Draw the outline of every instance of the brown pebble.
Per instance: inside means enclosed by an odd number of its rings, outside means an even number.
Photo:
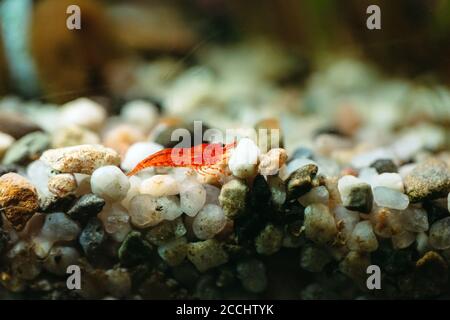
[[[0,177],[0,209],[4,214],[6,218],[17,231],[21,231],[32,216],[39,208],[39,204],[38,195],[35,187],[25,178],[15,173],[8,173]]]

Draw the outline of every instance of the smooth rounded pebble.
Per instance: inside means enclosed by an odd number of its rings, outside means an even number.
[[[321,244],[325,244],[333,241],[337,233],[336,223],[333,216],[330,212],[328,207],[322,204],[312,204],[305,209],[305,219],[304,224],[306,237],[317,243]]]
[[[118,167],[114,166],[106,166],[98,169],[94,171],[91,177],[91,184],[92,192],[100,197],[114,201],[119,201],[125,198],[130,187],[130,182],[126,176]]]
[[[396,190],[390,188],[378,186],[373,189],[373,194],[375,203],[379,206],[399,210],[403,210],[407,208],[409,204],[409,200],[408,196]]]
[[[212,238],[224,228],[226,223],[226,218],[221,207],[212,204],[208,204],[198,213],[193,222],[193,229],[194,233],[199,239],[204,240]]]
[[[372,252],[378,249],[378,242],[370,221],[362,221],[357,223],[353,230],[349,240],[348,245],[349,249],[352,250],[364,252]]]
[[[429,233],[429,242],[432,247],[436,249],[443,250],[450,248],[450,216],[440,220],[434,223],[431,227]]]
[[[204,187],[200,184],[188,184],[188,186],[184,186],[180,194],[180,202],[181,210],[187,215],[192,217],[196,215],[205,204],[207,196],[207,192]],[[216,200],[217,202],[217,197]]]
[[[145,228],[150,226],[154,226],[161,222],[164,218],[162,210],[157,210],[156,206],[157,204],[156,199],[148,195],[137,195],[130,201],[129,206],[129,214],[131,219],[131,223],[136,227],[141,228]]]
[[[169,175],[155,175],[147,179],[143,180],[140,186],[140,194],[147,194],[155,197],[168,196],[175,195],[179,193],[179,187],[177,182],[174,178]]]
[[[48,187],[49,191],[55,194],[59,197],[64,197],[75,192],[77,188],[77,182],[73,174],[58,174],[49,178],[48,183]]]
[[[73,125],[77,125],[88,128],[94,130],[98,130],[104,122],[107,116],[106,111],[102,106],[95,102],[89,99],[85,98],[79,98],[69,102],[62,106],[59,119],[59,125],[62,127]]]

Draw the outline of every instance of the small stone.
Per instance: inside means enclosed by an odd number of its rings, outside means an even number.
[[[243,213],[245,209],[246,205],[247,196],[249,189],[245,182],[239,179],[233,179],[223,185],[219,197],[219,202],[222,207],[227,218],[234,219]]]
[[[130,146],[127,151],[121,164],[122,169],[126,171],[131,171],[139,162],[143,160],[147,157],[163,149],[163,146],[152,142],[139,142]]]
[[[257,254],[267,255],[271,255],[277,252],[281,249],[283,240],[283,231],[277,227],[272,224],[268,224],[255,239],[255,246]]]
[[[294,199],[299,197],[305,194],[311,190],[313,186],[313,181],[318,171],[318,167],[313,164],[308,164],[301,167],[295,171],[290,175],[286,181],[286,190],[288,199]]]
[[[305,233],[306,237],[319,244],[326,244],[332,242],[337,234],[337,230],[335,221],[333,216],[330,212],[327,206],[320,204],[312,204],[305,209],[305,218],[304,223]]]
[[[126,237],[120,247],[118,252],[118,256],[121,263],[121,265],[128,267],[134,266],[138,264],[143,263],[147,261],[151,258],[153,250],[152,246],[146,241],[142,237],[140,232],[135,231],[131,231]]]
[[[300,148],[296,148],[292,154],[289,161],[296,159],[306,158],[307,159],[312,159],[314,155],[312,150],[308,148],[302,147],[298,147]]]
[[[83,196],[76,201],[72,207],[68,210],[67,215],[72,219],[76,221],[84,222],[91,217],[95,217],[98,213],[102,211],[102,209],[105,205],[105,200],[101,198],[94,194],[90,193]]]
[[[403,230],[392,235],[392,245],[395,250],[402,249],[406,248],[413,244],[416,239],[415,233],[404,230]]]
[[[106,148],[100,145],[81,145],[77,146],[56,149],[52,149],[45,151],[40,159],[54,169],[62,173],[79,173],[91,175],[98,168],[110,165],[117,166],[120,164],[120,157],[117,152],[109,148]]]
[[[396,190],[384,187],[375,187],[373,191],[373,195],[375,203],[379,206],[398,210],[404,210],[408,207],[409,203],[409,197],[404,194]]]
[[[92,192],[97,195],[105,199],[113,201],[119,201],[123,199],[127,194],[128,190],[130,186],[130,183],[127,177],[118,167],[114,166],[105,166],[95,170],[91,177],[91,184]]]
[[[66,275],[68,266],[73,265],[78,265],[78,261],[80,257],[79,253],[75,248],[66,246],[54,246],[50,251],[43,264],[44,268],[51,273],[62,276]]]
[[[151,228],[148,231],[145,235],[146,240],[155,245],[160,246],[186,235],[187,230],[181,218],[176,219],[172,221],[166,220]]]
[[[3,212],[7,220],[11,223],[15,230],[21,231],[25,226],[27,222],[38,209],[39,205],[38,195],[35,187],[25,178],[15,173],[8,173],[0,177],[0,208]]]
[[[200,272],[204,272],[210,269],[226,263],[228,260],[228,255],[217,240],[213,239],[209,239],[204,241],[189,243],[188,246],[188,258],[195,266]]]
[[[88,222],[84,229],[82,231],[79,237],[79,242],[82,248],[85,255],[90,261],[94,261],[101,252],[103,246],[107,239],[106,233],[100,220],[93,216]]]
[[[2,132],[11,136],[15,138],[15,139],[19,139],[28,134],[32,132],[39,131],[42,129],[30,120],[25,117],[22,113],[10,112],[6,112],[2,111],[0,114],[0,127]]]
[[[391,159],[378,159],[371,164],[370,167],[375,168],[379,174],[386,173],[396,173],[398,172],[398,168],[395,164]]]
[[[272,202],[275,207],[276,208],[281,209],[282,205],[285,203],[286,199],[286,192],[285,185],[282,179],[277,176],[268,176],[267,179],[267,183],[268,183],[271,194],[271,196]]]
[[[226,223],[226,218],[222,209],[222,208],[216,205],[208,204],[197,214],[193,222],[192,228],[194,233],[198,239],[204,240],[209,239],[213,237],[217,234],[225,227]]]
[[[341,196],[342,202],[345,207],[350,210],[357,211],[365,213],[369,213],[372,209],[373,201],[373,197],[372,193],[371,186],[359,179],[353,176],[347,175],[338,180],[338,188]]]
[[[162,207],[157,210],[157,201],[155,198],[148,195],[137,195],[130,201],[129,208],[129,213],[132,225],[138,228],[145,228],[159,224],[164,218]]]
[[[5,133],[1,132],[0,133],[0,159],[3,157],[6,152],[13,144],[15,140],[13,137]]]
[[[135,125],[145,132],[149,131],[153,128],[157,121],[159,115],[157,107],[149,102],[142,100],[134,100],[127,103],[122,107],[121,112],[121,117],[128,123]]]
[[[247,178],[255,176],[257,172],[258,159],[260,154],[260,151],[257,145],[251,139],[247,138],[242,138],[237,145],[232,151],[228,163],[229,168],[233,175],[239,178]]]
[[[186,238],[182,237],[181,238],[175,239],[169,242],[158,247],[158,254],[169,266],[173,267],[179,265],[183,262],[186,257],[187,253],[187,242]]]
[[[17,173],[19,168],[15,165],[1,165],[0,163],[0,177],[4,175],[4,174],[11,173]]]
[[[18,241],[14,246],[8,253],[7,257],[9,258],[10,262],[10,268],[14,277],[21,279],[28,280],[33,280],[40,274],[42,269],[42,265],[38,258],[33,251],[32,246],[28,243],[24,241]]]
[[[6,153],[3,158],[3,164],[26,164],[34,160],[37,160],[45,150],[49,147],[50,143],[50,139],[48,135],[44,133],[40,132],[34,132],[25,136],[18,140],[10,147]]]
[[[308,245],[301,251],[300,266],[305,270],[311,272],[321,272],[325,266],[331,261],[331,256],[323,249],[312,245]]]
[[[99,136],[94,132],[86,128],[80,126],[74,125],[62,128],[54,132],[51,143],[52,148],[61,148],[80,145],[89,144],[99,144],[100,140]]]
[[[180,191],[180,202],[181,210],[187,215],[192,217],[196,215],[201,209],[205,205],[207,196],[207,192],[203,186],[203,185],[195,183],[189,183],[186,185],[180,185],[181,190]],[[219,194],[219,190],[217,189],[215,202],[219,203],[218,202],[217,198]]]
[[[121,201],[122,206],[129,210],[130,208],[130,201],[136,196],[140,194],[140,189],[141,181],[142,181],[138,176],[134,175],[134,176],[129,177],[129,180],[130,186],[127,193],[126,197]]]
[[[414,203],[428,199],[435,199],[447,196],[450,190],[450,172],[446,164],[439,160],[431,159],[417,165],[404,179],[405,190],[410,199],[410,201]]]
[[[219,196],[222,190],[217,187],[209,184],[203,184],[203,186],[206,192],[206,195],[205,204],[214,204],[218,205],[220,204],[219,200]]]
[[[372,252],[378,249],[378,242],[370,221],[362,221],[357,223],[353,230],[349,240],[348,245],[349,249],[352,250],[362,252]]]
[[[392,189],[402,193],[404,193],[404,187],[402,177],[397,173],[382,173],[382,174],[375,176],[372,181],[372,188],[380,187],[384,187]]]
[[[424,232],[429,229],[428,216],[427,212],[424,209],[411,207],[401,212],[402,225],[405,230],[412,232]]]
[[[262,154],[260,157],[260,162],[258,168],[259,174],[266,176],[276,175],[281,167],[286,163],[287,159],[287,154],[285,150],[281,148],[270,149],[266,154]]]
[[[252,293],[261,293],[265,291],[268,285],[268,281],[266,273],[266,269],[264,265],[261,261],[254,259],[240,261],[236,266],[237,276],[241,281],[242,285],[244,289]]]
[[[77,182],[73,174],[58,174],[51,177],[48,181],[48,187],[49,191],[61,198],[65,197],[76,192],[77,187]]]
[[[130,294],[132,286],[131,276],[127,269],[123,268],[113,268],[115,269],[110,269],[105,272],[106,280],[106,284],[105,288],[108,293],[112,296],[119,299],[122,298],[126,298]]]
[[[104,206],[102,211],[97,216],[102,222],[104,226],[106,232],[111,235],[112,238],[118,242],[122,242],[131,229],[129,222],[130,221],[130,217],[124,207],[116,203],[112,205],[108,204]]]
[[[371,263],[370,260],[370,256],[366,253],[358,252],[354,251],[350,251],[343,260],[339,263],[339,269],[342,273],[346,275],[358,283],[365,283],[367,278],[367,269]]]
[[[59,124],[61,127],[65,127],[73,125],[78,125],[90,129],[94,130],[98,130],[103,124],[107,116],[106,111],[102,106],[95,102],[89,99],[85,98],[79,98],[69,102],[62,106],[59,119]]]
[[[317,203],[321,203],[327,205],[329,200],[329,193],[325,186],[320,186],[312,189],[307,193],[299,198],[298,200],[302,205],[302,206],[306,207],[311,204]]]
[[[440,220],[434,223],[431,227],[429,233],[429,242],[432,247],[439,250],[444,250],[450,248],[450,216]]]
[[[337,226],[338,226],[339,236],[343,238],[345,243],[350,237],[352,233],[354,228],[359,221],[360,217],[358,212],[351,211],[342,206],[339,206],[334,209],[335,218]]]
[[[40,232],[37,236],[33,238],[34,249],[38,257],[42,258],[47,256],[53,244],[59,241],[71,241],[77,238],[80,231],[79,226],[75,222],[68,218],[66,214],[59,212],[59,213],[46,214],[44,224]]]
[[[117,151],[119,154],[124,155],[130,146],[135,143],[145,140],[144,133],[138,128],[136,128],[128,124],[120,124],[105,132],[103,139],[103,144],[107,147],[111,148]]]
[[[146,194],[150,195],[154,197],[169,196],[177,195],[179,192],[179,187],[177,182],[174,178],[169,175],[155,175],[142,181],[140,188],[140,194]]]

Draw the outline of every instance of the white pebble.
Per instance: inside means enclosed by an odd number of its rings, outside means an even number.
[[[246,178],[251,177],[256,175],[257,171],[258,159],[260,154],[260,150],[253,140],[246,138],[242,138],[239,142],[234,150],[233,149],[228,164],[230,169],[234,176],[241,178]]]
[[[94,171],[91,177],[91,187],[93,192],[102,198],[114,201],[119,201],[125,198],[130,187],[130,182],[126,176],[118,167],[114,166],[106,166],[98,169]]]
[[[131,200],[137,195],[140,193],[140,186],[142,181],[139,177],[135,176],[131,176],[129,179],[130,184],[130,188],[128,190],[126,197],[121,201],[121,205],[125,207],[127,209],[129,209],[129,205]]]
[[[373,230],[372,226],[370,221],[362,221],[357,223],[350,237],[348,244],[349,249],[362,252],[372,252],[378,249],[378,242]]]
[[[126,171],[131,171],[138,163],[154,153],[163,149],[161,145],[151,142],[139,142],[134,144],[129,147],[121,164],[121,167]]]
[[[329,200],[329,193],[325,186],[320,186],[312,189],[306,194],[299,198],[298,200],[302,205],[302,206],[306,207],[311,204],[316,203],[321,203],[327,205]]]
[[[183,211],[181,210],[179,198],[175,196],[164,196],[166,197],[162,197],[156,198],[156,210],[160,210],[162,215],[165,220],[174,220],[180,216],[182,215]]]
[[[132,225],[139,228],[144,228],[157,225],[163,220],[163,215],[161,210],[157,210],[157,203],[156,199],[148,195],[138,195],[131,199],[129,206],[129,213]]]
[[[358,212],[353,211],[349,210],[342,206],[337,206],[334,211],[336,221],[341,227],[340,232],[344,237],[344,239],[348,239],[352,233],[354,228],[359,221],[360,220],[360,216]]]
[[[33,239],[34,249],[37,256],[41,258],[46,257],[54,243],[58,241],[71,241],[77,238],[80,231],[78,224],[70,219],[66,214],[60,212],[46,215],[44,223],[42,228],[39,234]]]
[[[208,184],[204,184],[203,187],[205,188],[206,192],[206,196],[205,203],[208,204],[212,204],[219,205],[219,201],[220,189],[212,185]]]
[[[425,232],[421,232],[417,234],[416,239],[417,247],[417,251],[421,254],[423,254],[429,249],[428,238],[427,234]]]
[[[101,127],[105,120],[107,115],[105,110],[102,106],[95,102],[89,99],[85,98],[79,98],[63,105],[61,111],[59,119],[59,125],[62,127],[73,125],[77,125],[88,128],[93,130],[97,130]]]
[[[358,178],[365,182],[366,183],[373,186],[374,182],[374,181],[379,174],[378,173],[376,169],[371,167],[363,167],[359,172]]]
[[[139,127],[143,130],[147,132],[151,130],[154,126],[158,118],[158,112],[157,107],[149,102],[142,100],[135,100],[129,102],[124,105],[121,111],[121,117],[126,121]]]
[[[373,188],[380,187],[384,187],[392,189],[402,193],[404,192],[404,187],[403,183],[402,178],[399,173],[383,173],[373,178],[372,185]]]
[[[187,215],[192,217],[196,215],[205,204],[207,194],[205,188],[200,184],[188,184],[188,187],[183,187],[180,196],[180,202],[181,210]]]
[[[156,197],[175,195],[179,193],[179,187],[177,182],[174,178],[169,175],[156,175],[144,180],[141,184],[140,189],[141,194],[147,194]]]
[[[203,240],[212,238],[223,229],[226,224],[226,218],[223,211],[221,207],[214,205],[208,204],[198,213],[194,220],[193,225],[193,229],[194,233],[198,238]]]
[[[125,208],[119,204],[116,203],[111,205],[107,204],[99,214],[98,217],[102,222],[107,233],[111,234],[112,238],[118,242],[123,241],[131,229],[129,222],[130,218]]]
[[[374,200],[378,206],[383,207],[399,210],[405,210],[409,204],[409,200],[408,196],[398,191],[389,188],[383,187],[375,187],[373,191]]]

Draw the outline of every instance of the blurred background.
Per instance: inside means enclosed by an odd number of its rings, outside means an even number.
[[[449,118],[450,95],[447,90],[450,74],[450,1],[444,0],[349,0],[343,1],[321,0],[247,0],[163,0],[2,0],[0,27],[0,93],[3,98],[0,108],[20,109],[25,101],[55,107],[80,97],[88,97],[99,102],[112,114],[118,113],[127,100],[143,99],[155,104],[163,114],[191,120],[202,119],[214,126],[225,128],[242,124],[253,125],[260,120],[271,117],[282,118],[283,114],[306,115],[312,113],[320,113],[336,122],[346,119],[340,131],[352,131],[365,117],[385,126],[396,126],[430,118],[446,124]],[[381,10],[381,30],[369,30],[366,26],[367,6],[377,4]],[[81,8],[81,30],[67,30],[67,7],[73,3]],[[376,110],[377,116],[371,112],[360,112],[351,122],[346,115],[361,108]],[[285,131],[296,127],[290,116],[282,121]],[[317,127],[316,122],[306,121],[303,126]],[[292,139],[299,139],[294,133]]]

